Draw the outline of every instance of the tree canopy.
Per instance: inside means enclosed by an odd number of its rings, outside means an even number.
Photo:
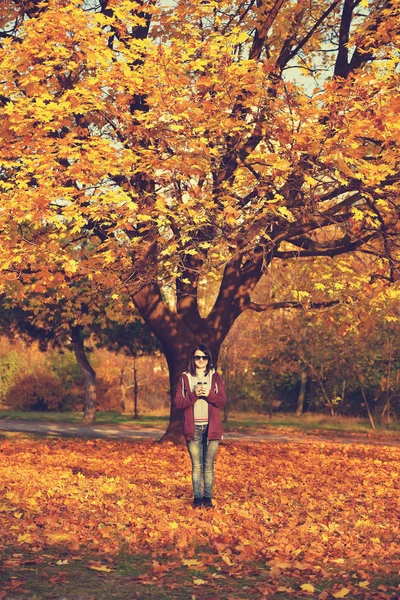
[[[182,369],[184,353],[197,341],[208,341],[216,353],[237,317],[246,309],[263,310],[270,306],[251,301],[252,291],[273,260],[321,256],[327,259],[358,250],[378,257],[374,276],[394,283],[398,280],[399,152],[399,54],[400,6],[398,0],[284,0],[141,2],[126,0],[30,0],[9,0],[1,6],[0,165],[1,235],[0,266],[14,298],[23,298],[26,290],[67,302],[79,292],[79,282],[86,281],[86,301],[95,303],[99,289],[116,302],[127,295],[160,340],[171,368]],[[205,317],[199,310],[198,290],[204,274],[220,277],[220,288],[214,306]],[[174,302],[166,302],[166,289]]]

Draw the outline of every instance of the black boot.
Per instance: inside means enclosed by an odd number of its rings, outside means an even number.
[[[206,497],[204,496],[202,500],[202,503],[204,507],[209,508],[213,508],[213,506],[212,499],[210,497]]]
[[[193,503],[193,507],[198,508],[203,506],[203,498],[196,498],[195,496]]]

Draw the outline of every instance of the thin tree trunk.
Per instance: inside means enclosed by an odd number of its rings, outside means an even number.
[[[300,390],[299,392],[297,405],[296,416],[299,417],[301,416],[303,412],[305,395],[307,380],[307,373],[304,369],[301,371],[300,378]]]
[[[340,403],[340,407],[339,412],[341,412],[344,405],[345,392],[346,388],[346,381],[347,380],[343,379],[342,386],[341,398]]]
[[[358,374],[357,374],[360,386],[361,391],[367,411],[372,430],[376,431],[375,430],[375,425],[373,417],[367,399],[362,382],[362,377]]]
[[[224,377],[224,381],[225,389],[227,397],[227,401],[224,406],[223,423],[227,423],[228,421],[230,405],[229,401],[230,393],[230,376],[229,359],[228,355],[230,347],[225,348],[221,361],[222,363],[222,368]]]
[[[391,339],[389,342],[389,359],[387,372],[386,393],[386,409],[387,429],[391,428],[390,427],[390,403],[391,397],[390,392],[389,393],[390,388],[391,368],[392,364],[393,346],[392,341]]]
[[[133,414],[134,419],[138,419],[139,418],[138,409],[138,381],[137,376],[136,359],[136,355],[133,355],[133,386],[134,408],[134,416]]]
[[[132,416],[134,411],[134,406],[133,399],[130,393],[128,395],[128,391],[134,386],[126,385],[124,378],[124,374],[125,368],[123,368],[120,373],[120,379],[121,399],[121,403],[122,413],[126,415]]]
[[[303,359],[305,363],[309,367],[311,371],[315,376],[318,382],[326,401],[327,405],[328,406],[330,410],[331,416],[335,416],[334,408],[332,403],[327,393],[321,377],[319,375],[313,365],[308,361],[306,361],[304,356],[302,356],[302,361]]]
[[[71,335],[74,351],[78,365],[84,377],[85,383],[84,419],[85,423],[91,423],[95,421],[97,404],[96,399],[96,374],[89,362],[85,351],[83,338],[82,337],[82,328],[78,327],[71,327]]]
[[[119,380],[121,396],[121,412],[122,414],[126,414],[126,386],[124,378],[124,374],[125,368],[123,367],[120,371],[119,376]]]

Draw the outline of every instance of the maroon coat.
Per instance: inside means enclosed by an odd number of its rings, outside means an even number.
[[[208,440],[221,440],[223,432],[221,417],[219,409],[225,405],[226,399],[223,381],[220,375],[216,372],[212,374],[211,389],[208,396],[205,398],[208,403],[208,414],[209,418],[208,431]],[[186,374],[182,374],[179,380],[174,402],[177,409],[183,409],[182,432],[186,440],[193,440],[195,433],[194,410],[194,405],[197,400],[196,394],[190,390],[189,380]]]

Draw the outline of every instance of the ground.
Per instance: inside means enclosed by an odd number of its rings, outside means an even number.
[[[219,449],[216,465],[215,508],[195,510],[191,505],[190,462],[185,448],[152,440],[63,438],[53,432],[52,437],[4,432],[0,438],[0,477],[5,491],[0,502],[0,523],[2,560],[0,572],[0,599],[59,600],[155,599],[236,600],[247,598],[396,598],[400,597],[399,508],[399,447],[348,436],[337,439],[307,437],[281,440],[225,441]]]

